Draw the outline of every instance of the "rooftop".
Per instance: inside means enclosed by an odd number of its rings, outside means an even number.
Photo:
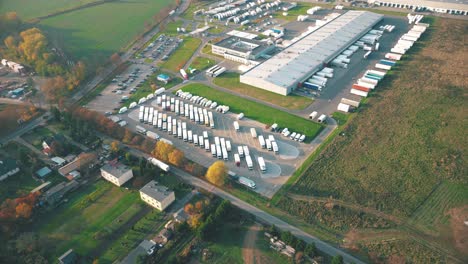
[[[311,71],[320,67],[334,56],[345,46],[351,42],[359,35],[363,33],[370,27],[382,19],[383,15],[373,13],[364,11],[349,11],[305,36],[268,60],[265,61],[243,74],[245,77],[258,78],[282,87],[290,87]]]
[[[131,171],[131,168],[123,164],[116,162],[110,162],[101,167],[101,171],[104,171],[112,175],[117,178],[118,178],[124,175],[126,172]]]
[[[40,169],[37,172],[36,170],[36,174],[38,175],[38,177],[42,178],[46,176],[52,172],[52,170],[46,166],[47,167],[44,167]]]
[[[250,39],[234,36],[230,36],[214,44],[216,46],[217,46],[245,53],[249,52],[253,55],[263,52],[269,46],[266,42]]]
[[[140,189],[140,191],[158,201],[162,201],[170,195],[174,191],[170,191],[167,187],[160,185],[155,181],[153,180]]]

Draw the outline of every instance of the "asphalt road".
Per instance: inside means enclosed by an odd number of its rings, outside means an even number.
[[[364,262],[342,250],[324,242],[319,239],[276,217],[271,215],[264,211],[224,191],[198,178],[191,175],[180,169],[171,166],[171,172],[193,186],[206,190],[222,198],[230,201],[234,205],[241,209],[250,213],[260,220],[267,223],[274,225],[284,231],[289,231],[297,237],[309,243],[315,243],[317,248],[321,251],[332,256],[341,255],[346,263],[350,263],[363,264]],[[148,158],[148,155],[138,150],[130,148],[129,150],[133,155],[141,157]]]
[[[37,117],[37,118],[23,126],[22,126],[18,129],[10,134],[1,138],[0,139],[0,145],[2,145],[17,137],[22,135],[27,132],[39,125],[43,124],[45,121],[45,119],[41,118],[45,115],[41,115]]]

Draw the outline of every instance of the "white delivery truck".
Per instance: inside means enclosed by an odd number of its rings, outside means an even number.
[[[249,170],[253,170],[253,163],[251,157],[248,155],[245,156],[247,165]]]
[[[244,157],[244,153],[243,148],[242,146],[238,146],[238,152],[240,157]]]
[[[247,178],[243,177],[239,177],[239,183],[253,189],[257,188],[256,187],[256,186],[255,182]]]
[[[236,121],[234,121],[233,124],[236,131],[237,132],[239,132],[240,128],[239,123]]]
[[[226,148],[228,152],[230,152],[232,147],[231,144],[232,143],[228,140],[226,140],[225,144],[226,142]]]
[[[210,151],[210,147],[209,140],[207,139],[205,139],[204,142],[205,151],[208,152]]]
[[[268,139],[266,139],[265,142],[266,142],[266,146],[269,151],[272,151],[272,145],[270,140]]]
[[[159,167],[160,168],[164,171],[168,172],[170,170],[170,166],[163,162],[155,158],[151,157],[147,159],[149,160],[148,161],[154,165]]]
[[[136,128],[136,130],[138,133],[145,134],[147,131],[145,128],[137,125]]]
[[[249,148],[247,146],[243,146],[244,154],[245,156],[249,156],[250,155]]]
[[[234,159],[236,166],[238,166],[239,168],[240,164],[240,158],[239,154],[235,153],[237,154],[234,154]]]
[[[279,150],[278,145],[276,141],[272,141],[274,142],[271,142],[273,150],[275,153],[276,154],[280,153],[279,152]]]
[[[266,171],[266,165],[264,160],[263,157],[259,157],[257,158],[260,169],[262,172],[263,173],[267,172]]]
[[[216,157],[217,156],[216,149],[216,145],[215,144],[211,144],[211,152],[213,157]]]
[[[152,138],[150,139],[158,140],[160,137],[158,134],[151,131],[147,131],[146,133],[147,137]]]
[[[258,138],[261,148],[264,148],[262,149],[266,148],[266,145],[265,140],[263,136],[264,135],[260,135],[259,137],[258,135]]]
[[[253,138],[257,138],[257,133],[255,128],[251,128],[250,130],[252,137]]]

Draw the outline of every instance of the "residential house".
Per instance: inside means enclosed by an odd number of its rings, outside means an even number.
[[[102,167],[101,168],[101,176],[108,181],[120,187],[133,177],[133,173],[131,168],[115,161],[111,161]]]
[[[94,152],[91,152],[87,153],[82,153],[77,156],[73,161],[58,169],[59,172],[62,176],[67,177],[71,172],[85,168],[90,166],[93,162],[97,162],[97,156]]]
[[[10,176],[11,176],[19,172],[20,169],[19,168],[17,165],[17,164],[16,160],[8,158],[5,158],[0,160],[0,181],[4,180]]]
[[[49,156],[50,155],[53,153],[53,146],[54,142],[56,142],[60,144],[65,144],[66,140],[64,136],[59,134],[55,134],[55,135],[51,137],[47,137],[43,139],[42,143],[43,151],[44,154]]]
[[[50,159],[57,165],[55,166],[62,167],[67,162],[66,160],[60,157],[54,157]]]
[[[175,196],[174,192],[169,190],[167,187],[159,185],[156,181],[153,180],[140,189],[140,198],[151,206],[162,211],[166,209],[171,203],[175,201]]]
[[[62,182],[53,187],[44,193],[44,200],[50,205],[55,205],[59,203],[65,195],[67,193],[74,190],[79,187],[79,183],[74,180],[73,180],[69,182]]]
[[[173,217],[176,222],[181,223],[182,223],[188,220],[189,216],[187,214],[184,210],[184,208],[180,208],[177,212],[173,214]]]

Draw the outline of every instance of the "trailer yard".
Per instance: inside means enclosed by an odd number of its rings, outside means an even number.
[[[283,23],[280,16],[274,19],[262,15],[261,29],[247,26],[243,28],[256,32],[284,27],[284,43],[277,46],[287,51],[288,41],[292,43],[302,36],[312,27],[320,28],[320,23],[330,23],[341,16],[343,21],[351,25],[355,16],[371,20],[362,22],[362,26],[350,25],[356,32],[346,38],[346,44],[340,43],[344,47],[328,51],[327,63],[316,70],[306,69],[311,75],[303,76],[296,80],[299,84],[283,103],[278,103],[283,96],[240,83],[237,73],[241,67],[237,61],[213,59],[215,65],[202,72],[180,68],[180,74],[173,63],[165,72],[184,76],[188,84],[182,87],[178,85],[171,90],[153,94],[155,87],[139,92],[138,84],[130,90],[137,94],[122,94],[114,82],[103,92],[104,96],[89,104],[89,108],[108,113],[112,109],[120,114],[119,124],[124,125],[154,139],[167,140],[183,151],[188,158],[208,168],[217,159],[224,160],[230,169],[238,175],[248,177],[256,183],[256,191],[270,198],[297,168],[315,147],[308,143],[318,135],[334,112],[352,112],[361,105],[362,97],[366,97],[375,89],[391,67],[401,58],[401,53],[419,34],[404,18],[391,17],[376,15],[371,18],[365,18],[362,12],[351,12],[345,18],[346,11],[321,9],[301,20]],[[156,60],[171,59],[171,49],[175,50],[180,39],[162,34],[150,42],[141,54]],[[128,72],[134,71],[135,67],[142,68],[141,73],[153,73],[157,70],[140,57],[139,63],[130,67]],[[210,87],[211,83],[227,88],[240,96]],[[255,100],[262,100],[281,107],[272,107],[261,104]],[[189,97],[180,93],[172,94],[181,88],[185,92],[191,93]],[[215,18],[214,24],[225,23],[225,18]],[[200,96],[207,97],[203,102],[192,99]],[[239,113],[245,114],[246,118],[237,119]],[[275,123],[275,133],[269,129]],[[228,25],[228,29],[235,29],[235,25]],[[208,36],[199,34],[202,40]],[[194,59],[201,54],[193,53]],[[327,39],[321,36],[319,42]],[[128,97],[132,99],[123,103]],[[203,135],[208,133],[208,138]]]
[[[120,115],[122,119],[128,122],[130,128],[140,127],[145,128],[140,133],[144,134],[149,133],[154,137],[153,132],[160,137],[169,140],[171,144],[184,151],[188,158],[206,167],[210,166],[214,161],[221,159],[225,161],[230,170],[241,176],[248,177],[256,183],[256,191],[265,196],[270,197],[276,192],[301,163],[311,145],[302,143],[283,136],[279,133],[266,130],[264,125],[244,117],[239,120],[238,115],[230,112],[224,114],[208,107],[204,107],[191,100],[164,93],[139,107],[148,108],[148,116],[153,112],[153,120],[149,121],[150,117],[143,115],[143,122],[140,122],[140,108],[131,109],[128,114]],[[214,124],[207,126],[199,120],[204,114],[200,115],[197,123],[194,114],[186,116],[185,109],[196,109],[201,113],[206,112],[206,117],[212,115]],[[262,148],[258,139],[253,137],[251,133],[252,127],[260,135],[268,139],[270,143],[275,142],[270,148]],[[235,154],[240,154],[238,150],[239,146],[243,150],[239,164],[236,164]],[[184,109],[184,114],[181,110],[177,115],[175,108],[170,108],[175,105],[178,100],[179,110]],[[155,113],[162,121],[154,121]],[[276,144],[277,152],[276,154],[272,146]],[[250,156],[250,163],[245,156]],[[166,101],[172,102],[168,107]],[[236,121],[238,125],[238,129],[234,126]],[[213,153],[212,144],[216,148]],[[169,126],[169,120],[171,120],[171,126]],[[167,124],[165,129],[163,123]]]

